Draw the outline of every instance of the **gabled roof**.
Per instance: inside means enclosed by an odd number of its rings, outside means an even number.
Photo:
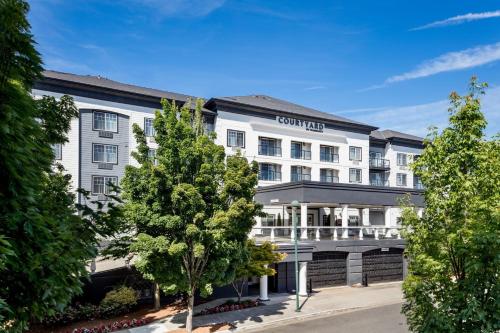
[[[422,142],[423,142],[424,139],[413,135],[400,132],[392,130],[384,130],[382,131],[376,130],[371,132],[370,137],[375,139],[382,140],[400,139],[407,140]]]
[[[249,95],[245,96],[218,97],[210,99],[205,106],[209,107],[218,101],[222,101],[236,104],[245,105],[261,109],[280,111],[300,116],[312,117],[325,120],[341,123],[356,125],[371,128],[373,131],[376,127],[349,119],[332,114],[320,111],[283,100],[265,95]]]

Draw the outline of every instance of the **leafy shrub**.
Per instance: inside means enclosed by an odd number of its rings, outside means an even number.
[[[117,289],[111,291],[107,293],[104,299],[102,300],[100,305],[106,307],[116,305],[120,305],[126,307],[134,307],[137,303],[137,294],[135,290],[129,287],[122,286]]]

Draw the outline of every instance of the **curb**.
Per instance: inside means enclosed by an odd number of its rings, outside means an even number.
[[[367,309],[376,308],[382,306],[392,305],[402,303],[399,301],[397,302],[391,302],[383,303],[371,306],[362,307],[357,307],[341,308],[332,310],[328,310],[318,311],[313,313],[309,313],[301,315],[269,321],[269,322],[250,325],[243,327],[222,331],[219,331],[219,333],[230,333],[241,332],[249,330],[258,329],[256,328],[262,329],[276,324],[294,321],[311,318],[312,317],[317,317],[325,315],[333,314],[337,315],[338,314],[358,311]]]

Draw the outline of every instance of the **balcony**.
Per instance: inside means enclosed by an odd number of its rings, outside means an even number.
[[[281,181],[281,172],[268,170],[266,171],[259,171],[259,180],[266,181]]]
[[[291,181],[298,181],[307,180],[311,180],[311,176],[312,175],[308,174],[292,173],[291,176]]]
[[[258,148],[258,154],[261,155],[270,156],[281,157],[282,155],[281,147],[277,146],[259,145]]]
[[[292,226],[263,226],[259,227],[254,227],[249,235],[258,242],[270,241],[277,243],[281,242],[286,243],[293,242],[297,233],[300,241],[332,241],[353,240],[376,239],[374,240],[387,239],[401,239],[401,226],[395,226],[390,227],[382,226],[351,226],[347,227],[313,226],[303,227],[297,226],[297,230],[295,233]]]
[[[380,169],[385,170],[390,169],[390,161],[386,159],[376,158],[370,158],[369,161],[369,167],[372,169]]]
[[[339,183],[339,177],[337,176],[320,176],[320,182],[335,183]]]
[[[371,179],[370,181],[370,185],[373,186],[388,187],[389,185],[389,181],[384,179]]]
[[[320,154],[320,161],[323,162],[338,163],[339,161],[339,155],[337,154],[322,152]]]
[[[311,160],[311,150],[297,149],[292,148],[291,151],[291,158],[296,159]]]

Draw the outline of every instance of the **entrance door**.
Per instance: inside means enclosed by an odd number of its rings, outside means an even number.
[[[373,282],[394,281],[399,281],[403,279],[403,249],[395,248],[388,248],[387,251],[381,251],[384,249],[377,249],[365,252],[362,256],[362,268],[363,276],[367,274],[369,283]]]

